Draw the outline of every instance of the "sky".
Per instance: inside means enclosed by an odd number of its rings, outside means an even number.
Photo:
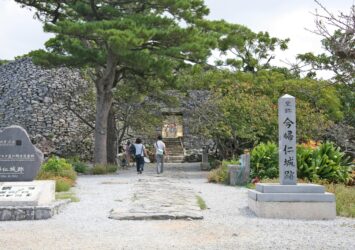
[[[312,0],[205,0],[205,4],[210,8],[210,14],[207,19],[216,20],[223,19],[232,23],[243,24],[255,32],[264,31],[268,31],[271,36],[282,38],[290,38],[289,49],[285,52],[278,52],[273,64],[282,65],[284,61],[294,62],[297,54],[311,51],[317,53],[322,51],[321,48],[320,37],[306,30],[306,29],[315,30],[314,17],[311,13],[320,7]],[[41,23],[33,18],[34,13],[27,9],[22,8],[12,0],[0,0],[0,59],[12,60],[16,56],[22,55],[36,49],[43,48],[45,41],[52,36],[43,32]],[[336,14],[342,11],[348,13],[355,0],[319,0],[327,9]],[[215,53],[213,57],[219,57]]]

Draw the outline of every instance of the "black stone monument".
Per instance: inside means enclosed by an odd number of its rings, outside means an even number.
[[[0,131],[0,182],[21,181],[33,181],[37,174],[41,164],[43,160],[43,153],[32,144],[26,131],[26,130],[19,126],[11,126]]]

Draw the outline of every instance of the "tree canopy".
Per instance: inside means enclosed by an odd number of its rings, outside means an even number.
[[[36,8],[36,16],[45,23],[44,30],[55,34],[54,38],[49,39],[46,43],[46,50],[35,51],[31,53],[35,63],[50,66],[63,65],[79,67],[88,66],[94,70],[94,79],[96,90],[95,155],[95,163],[106,163],[107,124],[109,111],[112,104],[112,89],[119,86],[127,74],[134,74],[142,77],[154,75],[159,75],[163,80],[168,81],[174,78],[174,72],[180,68],[187,66],[187,62],[194,63],[204,63],[210,53],[211,48],[216,46],[215,36],[209,36],[204,30],[199,27],[198,22],[209,12],[202,0],[147,0],[143,1],[117,0],[113,1],[97,0],[65,1],[15,0],[25,6]]]

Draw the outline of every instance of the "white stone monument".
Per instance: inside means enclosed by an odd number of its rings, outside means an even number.
[[[289,95],[285,95],[280,98],[278,103],[279,115],[279,172],[280,184],[274,183],[268,184],[258,183],[255,190],[248,190],[248,206],[258,217],[273,218],[296,219],[332,219],[336,218],[335,198],[334,194],[324,192],[325,188],[323,186],[314,184],[297,184],[296,145],[296,111],[295,98]]]

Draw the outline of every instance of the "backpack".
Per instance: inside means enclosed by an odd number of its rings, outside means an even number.
[[[133,156],[135,156],[136,152],[136,148],[135,148],[134,144],[132,144],[129,149],[130,154]]]

